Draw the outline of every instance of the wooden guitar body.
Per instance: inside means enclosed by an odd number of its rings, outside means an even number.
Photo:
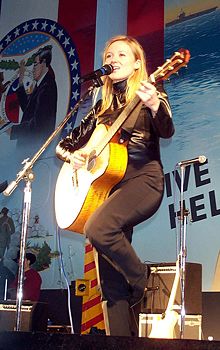
[[[60,228],[65,229],[79,233],[83,233],[84,224],[90,216],[105,200],[108,196],[111,189],[123,178],[127,164],[127,149],[125,144],[119,142],[120,133],[117,133],[105,147],[100,154],[89,162],[86,167],[78,169],[75,173],[70,163],[64,163],[59,174],[57,181],[55,195],[55,209],[57,222]],[[86,147],[92,150],[98,145],[101,139],[105,138],[105,134],[107,134],[107,128],[103,124],[99,124],[93,133]]]

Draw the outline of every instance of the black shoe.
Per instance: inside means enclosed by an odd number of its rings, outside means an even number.
[[[147,290],[147,286],[151,272],[151,269],[149,265],[145,264],[145,266],[146,270],[145,275],[141,281],[137,284],[132,287],[132,296],[130,300],[130,306],[133,307],[139,303],[141,302],[141,301],[144,297],[145,290]]]

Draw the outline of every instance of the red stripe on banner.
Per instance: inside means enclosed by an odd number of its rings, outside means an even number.
[[[85,323],[84,322],[81,326],[81,332],[83,332],[87,330],[88,329],[89,329],[96,324],[104,320],[103,314],[104,313],[100,314],[90,320]]]
[[[92,288],[96,286],[97,286],[98,282],[97,279],[93,279],[95,280],[92,280],[90,284],[91,288]]]
[[[92,251],[93,250],[93,246],[91,244],[87,244],[89,245],[86,245],[85,249],[85,253],[88,253]]]
[[[91,270],[96,268],[95,263],[94,261],[93,261],[89,263],[84,266],[84,271],[85,273]]]
[[[60,0],[59,3],[58,16],[58,20],[59,24],[63,26],[68,33],[72,39],[76,47],[79,58],[81,69],[81,75],[85,74],[94,69],[94,64],[95,39],[96,23],[96,16],[97,0],[90,0],[88,3],[88,0],[73,1],[67,0]]]
[[[147,57],[147,68],[149,73],[152,73],[159,66],[163,63],[164,59],[164,0],[159,0],[155,1],[149,0],[128,0],[128,13],[127,34],[136,38],[140,42],[144,49]]]
[[[90,300],[86,302],[82,305],[82,311],[85,311],[98,304],[101,302],[101,297],[100,295],[96,297],[95,298]]]

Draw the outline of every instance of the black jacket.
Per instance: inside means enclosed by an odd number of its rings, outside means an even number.
[[[135,123],[133,130],[129,133],[123,130],[123,125],[121,130],[122,138],[128,139],[128,149],[129,163],[140,163],[145,164],[152,160],[156,160],[160,161],[159,138],[170,138],[174,132],[174,126],[172,121],[170,107],[168,102],[167,95],[163,92],[158,92],[158,96],[161,102],[158,111],[155,116],[152,116],[150,109],[143,105]],[[103,115],[96,119],[96,111],[98,107],[96,105],[81,122],[81,124],[73,130],[69,136],[59,142],[59,146],[57,149],[57,155],[60,159],[65,160],[59,152],[60,147],[70,152],[73,152],[86,144],[95,128],[97,124],[102,123],[110,125],[118,116],[123,108],[122,109],[110,110],[106,111]]]
[[[41,143],[54,131],[56,119],[57,101],[57,88],[55,80],[51,75],[49,71],[47,73],[37,88],[33,91],[31,95],[27,95],[23,86],[18,87],[17,94],[20,106],[23,112],[21,123],[12,127],[11,134],[10,136],[12,140],[17,140],[17,146],[22,145],[26,145],[34,143]]]

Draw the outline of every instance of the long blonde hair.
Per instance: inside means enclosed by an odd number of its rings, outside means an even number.
[[[128,78],[127,82],[127,86],[125,94],[125,104],[129,103],[135,96],[135,93],[141,83],[139,82],[148,78],[146,67],[146,61],[145,54],[143,48],[136,39],[129,36],[122,35],[118,35],[110,39],[106,44],[103,54],[103,62],[105,64],[106,54],[111,44],[117,41],[122,41],[126,43],[131,49],[134,55],[135,59],[140,61],[140,67],[134,71],[132,75]],[[113,96],[113,84],[111,79],[107,76],[103,77],[104,84],[102,88],[102,103],[101,108],[98,114],[99,115],[103,114],[110,106],[112,102]]]

